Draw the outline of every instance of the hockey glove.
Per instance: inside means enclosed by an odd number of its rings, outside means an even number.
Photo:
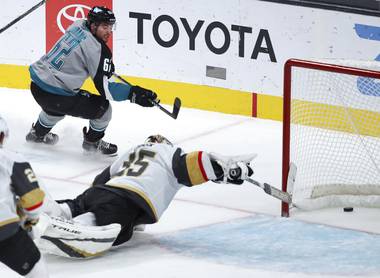
[[[230,169],[229,170],[227,180],[228,183],[238,184],[242,184],[246,178],[252,175],[253,174],[253,170],[252,169],[249,165],[242,162],[237,162],[236,164],[232,165]]]
[[[130,95],[129,93],[128,99],[132,102],[144,107],[150,107],[154,106],[153,100],[155,102],[157,98],[157,94],[150,90],[137,86],[132,86],[130,90]]]
[[[223,156],[215,153],[211,153],[210,155],[215,174],[217,178],[212,181],[219,183],[223,183],[242,184],[246,178],[252,175],[253,171],[249,163],[253,159],[256,157],[256,154],[252,154],[241,156]]]
[[[21,227],[25,230],[29,232],[31,231],[33,226],[37,224],[39,220],[39,214],[37,213],[30,213],[21,207],[21,205],[19,201],[17,201],[16,206],[17,213],[21,221],[20,222]]]
[[[28,232],[31,232],[33,227],[38,223],[39,219],[39,217],[27,217],[26,219],[21,222],[21,225],[24,230]]]

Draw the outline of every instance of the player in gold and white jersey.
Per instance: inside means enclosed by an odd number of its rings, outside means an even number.
[[[158,221],[173,199],[178,191],[185,186],[189,187],[210,181],[240,184],[253,173],[249,163],[256,155],[228,157],[200,151],[186,153],[180,148],[174,145],[167,139],[160,135],[149,136],[145,143],[130,149],[97,176],[93,182],[93,186],[72,200],[64,200],[58,201],[63,209],[67,218],[81,219],[89,224],[100,226],[117,223],[121,225],[121,230],[113,244],[118,245],[128,241],[131,237],[135,227],[142,224],[151,224]]]
[[[34,225],[38,222],[40,213],[44,199],[44,193],[40,188],[36,177],[30,165],[24,158],[17,154],[3,148],[4,141],[8,136],[9,131],[4,119],[0,115],[0,261],[21,275],[34,278],[45,278],[49,276],[39,250],[28,233]]]

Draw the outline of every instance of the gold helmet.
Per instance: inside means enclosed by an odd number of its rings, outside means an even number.
[[[173,146],[173,145],[168,139],[161,135],[157,134],[158,135],[152,135],[148,137],[145,141],[145,143],[162,143],[167,144],[171,146]]]

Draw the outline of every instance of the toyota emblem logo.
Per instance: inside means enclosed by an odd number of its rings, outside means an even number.
[[[74,21],[81,19],[86,19],[86,16],[88,12],[92,8],[85,5],[79,4],[73,4],[64,7],[58,12],[57,17],[57,25],[59,29],[62,33],[65,33],[66,28],[71,25]]]

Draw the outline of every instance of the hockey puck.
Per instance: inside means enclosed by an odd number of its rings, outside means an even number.
[[[353,211],[353,207],[346,207],[342,210],[345,212],[352,212]]]

